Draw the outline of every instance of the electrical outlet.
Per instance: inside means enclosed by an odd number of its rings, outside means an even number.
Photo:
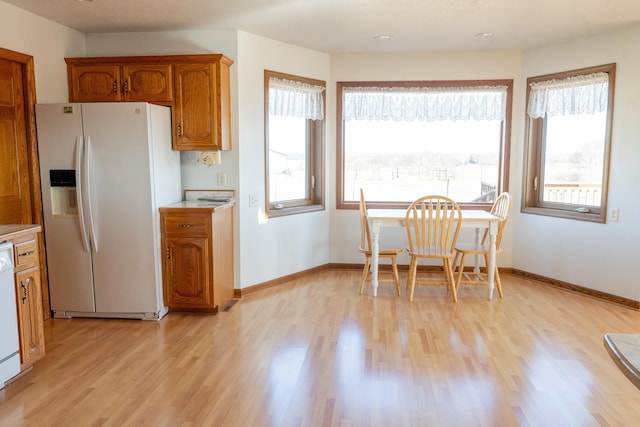
[[[259,204],[259,200],[257,195],[255,194],[249,194],[249,206],[252,207],[257,207]]]
[[[222,172],[218,172],[217,175],[217,183],[218,187],[225,187],[227,184],[227,180],[226,173]]]
[[[619,209],[617,208],[611,208],[609,212],[609,220],[612,222],[618,222],[619,220]]]

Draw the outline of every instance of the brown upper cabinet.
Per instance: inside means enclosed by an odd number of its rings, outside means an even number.
[[[68,70],[69,102],[98,102],[143,101],[172,107],[173,150],[231,150],[230,85],[230,76],[229,69],[234,61],[220,54],[194,55],[138,56],[116,57],[65,58]]]

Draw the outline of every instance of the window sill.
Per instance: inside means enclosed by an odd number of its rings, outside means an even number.
[[[599,223],[605,223],[605,218],[603,214],[603,209],[598,212],[582,213],[571,210],[557,209],[537,207],[524,207],[521,209],[521,213],[530,214],[560,218]]]
[[[306,205],[302,206],[287,207],[280,209],[270,209],[267,213],[267,217],[272,218],[280,217],[311,212],[321,211],[325,209],[324,205]]]

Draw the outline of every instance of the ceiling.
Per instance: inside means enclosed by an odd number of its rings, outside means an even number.
[[[640,23],[640,1],[634,0],[267,0],[0,0],[85,33],[185,30],[213,30],[234,29],[329,53],[450,51],[527,48],[567,39],[586,36]],[[378,35],[391,35],[391,40],[374,39]],[[484,32],[494,33],[492,37],[475,36]]]

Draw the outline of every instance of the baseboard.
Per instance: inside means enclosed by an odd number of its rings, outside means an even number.
[[[640,301],[636,301],[604,292],[588,288],[567,282],[513,268],[501,268],[500,272],[535,281],[542,284],[581,294],[605,301],[625,306],[636,310],[640,310]]]
[[[312,274],[329,270],[329,263],[324,265],[315,267],[288,275],[275,279],[241,289],[234,289],[234,298],[240,298],[244,295],[250,294],[258,291],[272,287]]]
[[[636,301],[604,292],[591,289],[581,286],[529,272],[513,268],[504,267],[500,267],[500,274],[509,274],[535,281],[542,284],[569,291],[574,292],[600,300],[625,306],[636,310],[640,310],[640,301]],[[363,270],[364,264],[329,263],[324,265],[316,267],[241,289],[234,289],[234,297],[239,298],[245,295],[278,285],[307,275],[330,270],[339,271],[356,270],[354,271]],[[419,271],[427,272],[432,271],[442,271],[442,266],[418,266]],[[391,266],[387,264],[382,264],[378,267],[382,270],[391,270]],[[408,265],[398,265],[399,271],[408,271]],[[464,270],[472,268],[468,266]]]

